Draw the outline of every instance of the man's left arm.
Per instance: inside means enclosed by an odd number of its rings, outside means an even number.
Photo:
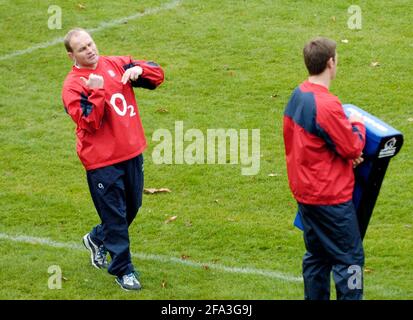
[[[124,84],[130,81],[133,87],[140,87],[152,90],[158,87],[164,80],[164,72],[162,68],[156,63],[152,61],[138,60],[133,60],[131,59],[130,63],[123,66],[125,73],[123,74],[122,81]]]

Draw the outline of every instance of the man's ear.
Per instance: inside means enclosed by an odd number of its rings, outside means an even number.
[[[70,60],[74,61],[74,56],[72,52],[67,52],[67,54]]]
[[[334,58],[332,56],[327,62],[327,67],[329,68],[333,68],[335,64]]]

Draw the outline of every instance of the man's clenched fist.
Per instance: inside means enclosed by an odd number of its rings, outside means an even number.
[[[84,83],[84,84],[90,88],[103,88],[104,84],[104,80],[102,76],[98,75],[91,73],[93,74],[90,74],[88,79],[81,77],[80,78]]]

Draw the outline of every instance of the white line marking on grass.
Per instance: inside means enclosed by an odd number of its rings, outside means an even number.
[[[132,256],[139,259],[167,263],[174,263],[197,268],[202,268],[206,266],[210,269],[231,273],[264,276],[264,277],[282,280],[289,282],[303,282],[302,277],[293,276],[276,271],[258,269],[247,267],[230,267],[218,264],[205,263],[183,260],[179,258],[159,255],[140,253],[132,253]],[[19,236],[12,236],[4,233],[0,233],[0,240],[5,240],[9,241],[44,245],[57,248],[62,248],[78,250],[86,250],[83,246],[78,244],[57,242],[47,238],[41,238],[21,235]]]
[[[152,8],[146,9],[142,12],[129,16],[107,22],[102,22],[97,28],[87,29],[89,33],[94,33],[126,23],[131,20],[137,19],[147,15],[155,14],[161,11],[165,10],[169,10],[174,8],[180,4],[183,0],[175,0],[168,3],[164,4],[159,7]],[[34,46],[21,50],[16,51],[2,56],[0,56],[0,61],[9,59],[18,56],[30,53],[35,51],[39,49],[42,49],[50,47],[60,43],[63,43],[64,37],[59,37],[52,40],[34,45]]]

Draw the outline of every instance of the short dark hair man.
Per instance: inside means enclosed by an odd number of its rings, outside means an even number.
[[[303,260],[303,271],[305,299],[330,299],[330,275],[332,271],[336,287],[337,299],[362,299],[363,290],[362,273],[364,262],[364,253],[355,210],[352,200],[354,181],[353,167],[362,161],[361,155],[365,142],[365,129],[362,119],[354,116],[348,119],[345,115],[341,103],[338,98],[329,92],[330,81],[335,79],[337,64],[336,42],[325,38],[317,38],[308,42],[303,49],[304,59],[310,77],[295,89],[285,109],[283,129],[288,176],[290,188],[298,204],[299,211],[304,230],[304,238],[306,250]]]
[[[134,219],[142,203],[142,196],[144,176],[143,171],[143,158],[142,154],[146,147],[146,142],[132,86],[154,89],[164,81],[164,73],[160,66],[153,62],[133,59],[129,56],[99,56],[96,45],[89,33],[83,29],[77,28],[69,31],[63,41],[69,57],[74,62],[74,66],[67,76],[63,85],[62,96],[65,109],[76,124],[77,153],[86,170],[89,189],[101,222],[83,237],[83,243],[90,252],[92,265],[99,269],[107,267],[109,273],[116,276],[116,281],[124,290],[139,290],[141,286],[131,259],[128,228]],[[107,251],[111,257],[110,265],[106,259]]]

